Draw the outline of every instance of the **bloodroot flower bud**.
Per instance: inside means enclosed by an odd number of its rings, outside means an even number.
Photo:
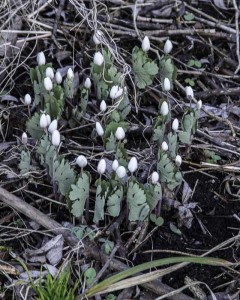
[[[149,51],[150,47],[150,42],[148,36],[145,36],[142,42],[142,50],[145,52]]]
[[[101,112],[105,112],[107,108],[107,105],[105,101],[103,99],[100,104],[100,110]]]
[[[113,85],[110,91],[110,98],[114,100],[115,99],[119,98],[122,94],[123,93],[123,89],[117,85],[114,86]]]
[[[123,140],[125,137],[125,132],[123,128],[122,127],[118,127],[116,131],[115,136],[118,140]]]
[[[159,174],[155,171],[154,171],[151,176],[151,180],[153,184],[157,184],[157,183],[159,180]]]
[[[77,157],[76,163],[79,167],[83,168],[87,166],[87,160],[85,156],[83,155],[81,155]]]
[[[186,95],[188,99],[188,100],[192,100],[194,96],[193,90],[191,86],[187,86],[186,89]]]
[[[172,124],[172,129],[173,131],[177,131],[179,126],[179,122],[177,118],[175,119],[174,120]]]
[[[200,99],[197,103],[197,108],[199,111],[202,107],[202,101]]]
[[[122,178],[126,176],[126,171],[125,167],[121,166],[119,166],[116,171],[117,176],[120,178]]]
[[[57,147],[59,146],[60,142],[60,132],[57,130],[55,130],[52,134],[52,144]]]
[[[171,88],[171,84],[169,79],[167,78],[164,79],[163,89],[168,92],[168,90],[169,92]]]
[[[164,101],[161,106],[160,111],[162,115],[162,116],[166,116],[169,112],[169,110],[168,105],[166,101]]]
[[[50,124],[48,128],[48,131],[52,134],[56,129],[57,131],[57,126],[58,124],[56,119],[54,120],[50,123]]]
[[[44,86],[47,91],[51,91],[53,87],[53,85],[51,79],[49,77],[45,77],[47,78],[44,78]]]
[[[46,60],[45,56],[43,52],[39,52],[41,53],[38,53],[37,58],[37,62],[39,66],[41,65],[45,65],[46,61]]]
[[[178,167],[180,167],[180,166],[182,163],[182,159],[180,155],[177,155],[175,159],[175,162]]]
[[[100,175],[104,174],[104,173],[106,169],[106,163],[105,159],[101,159],[98,164],[97,169],[97,170]]]
[[[70,81],[70,79],[74,78],[74,74],[72,68],[69,68],[67,72],[67,77]]]
[[[48,77],[52,79],[54,78],[54,73],[52,68],[51,67],[47,67],[46,72],[46,77]]]
[[[58,70],[55,75],[55,79],[57,83],[57,84],[61,84],[62,82],[62,76],[60,72]]]
[[[47,124],[47,126],[49,126],[51,122],[51,118],[49,114],[46,114]]]
[[[99,39],[103,33],[99,30],[97,30],[95,34],[93,36],[93,42],[96,44],[94,45],[99,45],[101,43]]]
[[[48,126],[48,123],[47,118],[45,114],[42,114],[40,118],[40,127],[44,129]]]
[[[103,56],[100,52],[96,52],[94,56],[93,62],[95,62],[93,63],[99,66],[101,66],[102,65],[104,61],[104,57]]]
[[[103,136],[104,135],[104,131],[103,128],[99,122],[96,122],[96,129],[97,133],[99,136]]]
[[[130,161],[129,160],[128,169],[130,172],[130,173],[134,173],[137,169],[138,167],[138,163],[136,157],[132,157]]]
[[[28,138],[26,132],[23,132],[21,140],[22,142],[22,144],[26,145],[28,141]]]
[[[119,164],[117,160],[115,159],[112,164],[112,170],[115,171],[116,171],[119,166]]]
[[[91,82],[90,78],[86,78],[85,83],[84,81],[84,86],[86,89],[90,89],[91,87]]]
[[[163,151],[167,151],[168,149],[168,145],[164,140],[161,146]]]
[[[164,48],[164,52],[165,54],[169,54],[171,51],[173,47],[172,42],[169,40],[168,39],[165,43]]]
[[[26,105],[30,105],[31,103],[31,96],[28,94],[26,94],[24,98],[24,102]]]

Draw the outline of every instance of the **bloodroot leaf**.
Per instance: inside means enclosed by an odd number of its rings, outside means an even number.
[[[94,213],[94,217],[93,221],[96,223],[100,222],[99,221],[104,219],[104,207],[108,192],[109,188],[107,183],[103,181],[97,186],[96,197],[95,208]]]
[[[118,189],[116,186],[112,194],[108,197],[107,204],[108,211],[109,213],[112,217],[116,217],[119,216],[120,213],[121,203],[123,196],[123,188],[121,187]]]
[[[59,162],[57,161],[54,162],[55,171],[54,178],[57,182],[58,184],[58,188],[60,193],[65,196],[69,191],[71,187],[71,183],[72,185],[75,181],[75,176],[74,171],[70,166],[70,164],[63,159],[59,165]]]

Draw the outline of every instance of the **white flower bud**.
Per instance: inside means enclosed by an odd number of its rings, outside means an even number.
[[[77,157],[76,162],[76,163],[79,167],[83,168],[87,166],[87,160],[85,156],[83,155],[81,155]]]
[[[167,77],[164,79],[163,90],[167,91],[167,92],[171,90],[171,85],[170,81]]]
[[[94,55],[94,59],[93,60],[94,64],[99,65],[97,66],[101,66],[102,65],[104,61],[104,57],[103,56],[100,52],[96,52]]]
[[[49,114],[46,114],[47,122],[47,126],[49,126],[51,122],[51,118]]]
[[[161,146],[161,147],[163,151],[167,151],[168,149],[168,145],[164,140]]]
[[[123,128],[122,127],[118,127],[115,133],[115,137],[119,140],[123,140],[125,137],[125,132]]]
[[[60,72],[58,70],[55,75],[55,79],[57,83],[57,84],[61,84],[62,82],[62,76]]]
[[[28,141],[28,138],[26,132],[23,132],[21,139],[22,143],[22,144],[26,145]]]
[[[175,159],[175,162],[178,167],[182,164],[182,159],[180,155],[177,155]]]
[[[115,159],[112,164],[112,170],[115,171],[116,171],[119,166],[119,164],[117,160]]]
[[[149,51],[150,47],[150,42],[148,36],[145,36],[142,42],[142,50],[145,52]]]
[[[164,52],[165,54],[169,54],[171,51],[173,47],[173,46],[172,42],[168,39],[165,43],[164,48]]]
[[[197,108],[199,111],[202,107],[202,100],[199,100],[197,103]]]
[[[98,173],[101,175],[105,172],[106,168],[106,163],[105,159],[101,159],[98,164],[97,169]]]
[[[172,129],[173,131],[177,131],[179,126],[179,122],[177,118],[173,120],[175,121],[172,122]]]
[[[116,171],[117,176],[120,178],[122,178],[126,176],[126,171],[125,167],[121,166],[119,166]]]
[[[67,77],[70,81],[70,79],[74,78],[74,74],[72,68],[69,68],[67,72]]]
[[[37,54],[37,62],[39,66],[41,65],[45,65],[46,61],[46,60],[45,56],[43,52],[41,52]]]
[[[58,130],[54,130],[52,134],[52,144],[57,147],[59,146],[60,142],[60,132]]]
[[[159,174],[155,171],[154,171],[151,176],[151,180],[153,184],[156,184],[159,180]]]
[[[104,135],[104,131],[103,128],[99,122],[96,122],[96,129],[97,133],[99,136],[103,136]]]
[[[47,67],[46,71],[45,75],[46,73],[46,77],[48,77],[52,79],[54,78],[54,73],[52,68],[51,67]]]
[[[164,116],[166,116],[169,112],[169,110],[168,105],[166,101],[164,101],[161,106],[160,111],[160,113]]]
[[[91,87],[91,81],[89,77],[87,78],[86,79],[84,83],[84,87],[87,89],[90,89]]]
[[[51,91],[53,87],[53,85],[51,79],[49,77],[45,77],[47,78],[44,78],[44,86],[47,91]]]
[[[49,125],[47,125],[48,121],[47,123],[47,118],[45,114],[42,114],[40,118],[40,127],[44,129]]]
[[[110,91],[110,98],[113,100],[119,98],[123,93],[123,88],[119,87],[118,85],[114,85],[114,87],[113,85]]]
[[[105,112],[107,109],[107,105],[105,101],[103,99],[100,104],[100,110],[101,112]]]
[[[94,41],[95,45],[98,45],[102,42],[99,40],[101,36],[103,33],[99,30],[97,30],[95,34],[93,36],[93,43]]]
[[[192,100],[194,96],[193,90],[191,86],[187,86],[185,90],[186,90],[186,95],[188,100]]]
[[[138,166],[138,163],[136,157],[132,157],[128,164],[128,170],[132,173],[133,173],[137,170]]]
[[[26,105],[30,105],[31,103],[31,96],[28,94],[26,94],[24,98],[24,102]]]
[[[57,131],[57,127],[58,123],[56,119],[54,120],[50,123],[50,124],[48,128],[48,131],[52,134],[56,129]]]

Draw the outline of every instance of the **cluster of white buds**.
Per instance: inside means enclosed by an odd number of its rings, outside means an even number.
[[[123,92],[123,88],[119,87],[121,86],[116,85],[112,86],[112,87],[110,91],[110,98],[113,100],[119,98],[121,95],[122,97]]]
[[[166,101],[164,101],[161,106],[160,111],[162,115],[163,116],[164,116],[168,115],[169,111],[169,109],[168,105]]]
[[[98,122],[96,122],[96,129],[97,133],[99,136],[103,136],[104,135],[104,131],[102,125]]]
[[[148,37],[149,36],[145,36],[142,42],[142,49],[144,52],[148,52],[150,49],[150,41]]]
[[[107,109],[107,105],[105,101],[106,100],[102,100],[100,104],[100,110],[101,112],[105,112]]]
[[[115,137],[116,137],[118,141],[119,139],[119,141],[124,139],[125,137],[125,132],[123,128],[122,127],[118,127],[115,133]]]
[[[97,66],[102,66],[102,65],[104,62],[104,58],[102,54],[101,55],[101,51],[100,53],[99,51],[95,53],[94,56],[93,60],[94,64],[99,65]]]
[[[98,164],[97,169],[97,170],[100,175],[104,174],[104,173],[106,169],[106,163],[105,159],[101,159]]]
[[[87,166],[87,160],[85,156],[83,155],[81,155],[77,157],[76,162],[76,163],[79,167],[83,168]]]
[[[138,163],[136,157],[132,157],[129,162],[128,165],[128,170],[129,170],[131,174],[135,172],[136,171],[138,167]]]

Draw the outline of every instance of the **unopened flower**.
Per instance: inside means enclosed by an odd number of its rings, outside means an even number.
[[[126,176],[126,171],[125,167],[121,166],[119,166],[116,171],[117,176],[120,178],[122,178]]]
[[[46,77],[48,77],[52,79],[54,78],[54,73],[52,68],[51,67],[47,67],[46,71],[45,75],[46,73]]]
[[[86,79],[84,83],[84,87],[87,89],[90,89],[91,87],[91,81],[89,77],[87,78]]]
[[[179,126],[179,122],[177,118],[176,117],[172,123],[172,129],[173,131],[177,131]]]
[[[57,147],[59,146],[60,142],[60,132],[58,130],[54,130],[52,134],[52,144]]]
[[[202,100],[199,100],[197,103],[197,107],[199,111],[202,107]]]
[[[154,171],[151,176],[151,180],[153,184],[156,184],[159,180],[159,174],[155,171]]]
[[[49,125],[47,125],[48,123],[47,118],[45,114],[42,114],[40,118],[40,127],[44,129]]]
[[[101,66],[102,65],[104,61],[104,57],[103,56],[100,52],[96,52],[94,55],[94,59],[93,60],[94,64],[99,65],[97,66]]]
[[[72,68],[69,68],[67,72],[67,77],[68,79],[72,79],[74,76],[74,74]]]
[[[52,134],[56,129],[57,131],[57,126],[58,124],[56,119],[54,120],[50,123],[50,124],[48,128],[48,131]]]
[[[163,88],[164,90],[168,92],[168,90],[169,92],[171,88],[171,84],[170,81],[167,77],[164,79]]]
[[[142,50],[145,52],[149,51],[150,47],[150,42],[148,36],[145,36],[142,42]]]
[[[100,104],[100,110],[101,112],[105,112],[107,108],[107,105],[105,101],[103,99]]]
[[[83,155],[81,155],[77,157],[76,162],[76,163],[79,167],[83,168],[87,166],[87,160],[85,156]]]
[[[23,132],[21,139],[22,143],[22,144],[26,145],[28,141],[28,138],[26,132]]]
[[[131,172],[129,173],[133,173],[137,170],[138,166],[138,163],[136,157],[132,157],[129,162],[128,165],[128,170]]]
[[[94,32],[93,39],[93,43],[94,41],[95,45],[99,45],[101,43],[99,39],[102,34],[104,34],[99,30],[97,30],[95,34]]]
[[[104,131],[102,125],[98,122],[96,122],[96,129],[97,133],[99,136],[103,136],[104,135]]]
[[[119,140],[123,140],[125,137],[125,132],[123,128],[122,127],[118,127],[115,133],[115,137]]]
[[[30,105],[31,103],[31,96],[28,94],[26,94],[24,98],[24,102],[26,105]]]
[[[118,85],[114,85],[114,87],[113,85],[110,91],[110,98],[114,100],[115,99],[119,98],[123,93],[123,88],[119,87]]]
[[[47,78],[44,78],[44,86],[47,91],[51,91],[53,87],[53,85],[51,79],[49,77],[45,77]]]
[[[168,39],[165,43],[164,48],[164,52],[165,54],[169,54],[171,51],[173,47],[173,46],[172,42]]]
[[[166,101],[164,101],[161,106],[160,111],[163,116],[166,116],[169,112],[169,110],[168,105]]]
[[[58,70],[55,75],[55,79],[57,83],[57,84],[61,84],[62,82],[62,76],[60,72]]]
[[[161,147],[163,151],[167,151],[168,149],[168,144],[164,141],[163,140]]]
[[[45,56],[43,52],[39,52],[41,53],[38,53],[37,58],[37,62],[39,66],[41,65],[45,65],[46,61],[46,60]]]
[[[178,167],[182,164],[182,159],[180,155],[177,155],[175,159],[175,162]]]
[[[119,164],[117,160],[115,159],[112,164],[112,170],[115,171],[116,171],[119,166]]]
[[[188,100],[192,100],[194,96],[193,90],[191,86],[186,86],[186,95],[188,99]]]
[[[106,163],[105,159],[101,159],[98,164],[97,169],[98,173],[101,175],[105,172],[106,168]]]
[[[47,126],[49,126],[51,122],[51,118],[49,114],[46,114],[47,124]]]

